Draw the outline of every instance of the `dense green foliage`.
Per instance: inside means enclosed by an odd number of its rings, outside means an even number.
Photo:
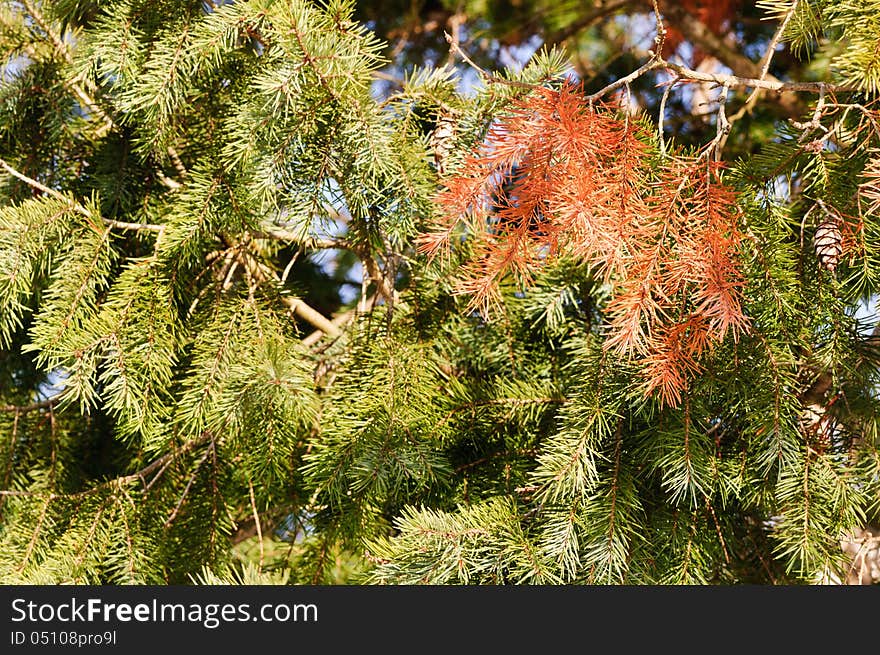
[[[643,359],[607,349],[611,284],[575,252],[562,252],[534,270],[528,284],[502,279],[499,313],[481,317],[453,284],[474,248],[464,233],[448,258],[427,259],[417,248],[419,235],[437,222],[442,169],[455,174],[517,101],[576,76],[592,94],[648,62],[656,28],[650,2],[597,3],[594,16],[578,2],[454,3],[252,0],[248,2],[29,0],[0,2],[0,165],[0,580],[7,583],[562,583],[801,583],[843,576],[848,563],[839,544],[880,517],[880,357],[875,306],[880,271],[880,115],[875,107],[880,77],[880,1],[766,1],[729,15],[726,24],[741,52],[714,73],[806,84],[753,94],[754,84],[687,79],[713,42],[685,20],[669,61],[688,64],[675,75],[659,65],[604,95],[624,121],[639,121],[651,171],[674,151],[726,160],[724,183],[736,192],[746,329],[704,352],[676,404],[645,392]],[[821,225],[841,235],[839,263],[824,267],[812,239]],[[455,26],[459,47],[474,60],[464,63],[430,21]],[[780,52],[763,68],[762,56],[782,21]],[[647,187],[663,176],[649,172],[632,184]],[[668,2],[670,22],[689,4]],[[445,144],[436,142],[440,124],[452,125]]]

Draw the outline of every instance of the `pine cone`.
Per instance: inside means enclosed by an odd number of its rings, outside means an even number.
[[[816,254],[821,266],[830,272],[834,272],[839,262],[842,251],[842,240],[839,222],[837,219],[829,216],[829,218],[821,223],[816,230],[814,238],[814,245]]]

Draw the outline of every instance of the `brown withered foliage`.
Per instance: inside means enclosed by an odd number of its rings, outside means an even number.
[[[443,213],[438,223],[420,237],[419,249],[430,257],[446,256],[464,234],[470,241],[472,256],[456,281],[456,292],[471,296],[470,307],[490,319],[500,300],[499,282],[509,275],[526,287],[543,264],[561,254],[584,260],[614,290],[606,311],[609,320],[605,348],[642,361],[646,394],[657,393],[664,404],[679,405],[690,376],[701,371],[700,357],[729,334],[736,338],[749,325],[740,301],[744,281],[736,256],[742,240],[734,192],[721,181],[719,165],[707,156],[659,155],[643,127],[626,113],[607,105],[590,105],[576,86],[566,84],[561,90],[539,89],[512,107],[511,112],[492,126],[483,144],[446,183],[437,201]]]

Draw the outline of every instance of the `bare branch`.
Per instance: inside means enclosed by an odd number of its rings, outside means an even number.
[[[182,455],[206,443],[210,440],[206,434],[197,439],[187,442],[173,451],[159,457],[143,468],[134,473],[112,479],[85,491],[68,494],[61,494],[50,492],[36,492],[13,490],[0,490],[0,496],[19,496],[44,497],[50,500],[59,498],[74,499],[89,495],[110,487],[119,487],[140,481],[144,484],[144,490],[148,491],[154,484],[160,475],[167,469],[169,464]],[[146,477],[157,471],[156,477],[146,484]]]
[[[258,569],[262,571],[264,560],[264,549],[262,529],[259,514],[257,510],[253,486],[252,482],[249,479],[248,484],[249,497],[255,525],[256,529],[256,535],[258,539],[260,556],[259,557]]]
[[[846,85],[836,85],[823,82],[784,82],[774,79],[762,79],[725,74],[707,73],[696,71],[685,66],[669,62],[663,61],[661,66],[678,74],[685,80],[715,83],[719,86],[726,86],[730,88],[759,88],[776,92],[797,91],[815,93],[820,93],[825,91],[838,92],[853,92],[858,91],[857,87]]]
[[[626,76],[613,82],[596,92],[585,97],[590,103],[605,95],[631,83],[649,71],[666,67],[666,63],[655,54],[650,59],[637,69]]]
[[[762,80],[766,78],[777,47],[787,26],[795,12],[800,0],[794,0],[785,17],[780,23],[765,52],[759,64],[760,68],[759,72],[758,79]],[[756,103],[761,90],[759,87],[755,87],[744,104],[734,115],[730,117],[730,122],[734,123],[751,110]]]
[[[197,477],[198,473],[211,451],[211,450],[206,449],[205,453],[196,465],[178,501],[165,523],[165,528],[169,528],[178,515]]]
[[[48,399],[23,406],[11,405],[0,406],[0,411],[7,412],[14,412],[18,414],[49,408],[60,402],[65,391],[62,392]]]
[[[760,67],[760,73],[759,78],[764,79],[767,75],[773,58],[775,54],[776,48],[780,42],[784,32],[791,19],[796,11],[799,4],[800,0],[794,0],[792,4],[771,40],[764,55],[759,63]]]
[[[665,88],[661,98],[658,113],[658,144],[661,155],[666,155],[665,129],[664,127],[666,106],[670,94],[675,85],[680,81],[680,77],[676,76]]]
[[[350,310],[342,313],[334,317],[331,322],[338,328],[341,328],[356,318],[359,312],[357,308]],[[315,345],[326,333],[321,330],[316,330],[302,339],[302,345],[309,347]],[[375,294],[367,299],[365,304],[372,306],[376,298]]]
[[[73,209],[82,214],[91,217],[91,213],[82,205],[72,200],[63,194],[22,173],[0,158],[0,166],[11,175],[43,193],[51,196],[58,200],[65,202],[71,205]]]
[[[717,35],[679,3],[673,2],[665,2],[663,6],[663,13],[691,43],[714,55],[731,69],[735,75],[752,78],[759,78],[761,69],[759,65],[727,45],[722,38]]]

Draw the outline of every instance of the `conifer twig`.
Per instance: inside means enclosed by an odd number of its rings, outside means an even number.
[[[62,400],[63,394],[67,392],[66,388],[54,396],[45,400],[25,405],[8,405],[0,406],[0,411],[7,412],[14,412],[18,414],[45,409],[53,406]]]
[[[251,235],[255,238],[271,239],[283,241],[289,241],[302,244],[308,247],[316,249],[351,249],[352,245],[347,240],[339,238],[310,238],[304,241],[302,240],[301,236],[293,232],[279,228],[269,227],[265,227],[257,231],[251,231]]]
[[[64,80],[63,84],[77,99],[81,104],[104,123],[99,130],[97,134],[99,138],[109,132],[115,124],[111,117],[98,105],[90,94],[77,82],[70,80]],[[58,33],[53,30],[42,14],[31,0],[22,0],[22,5],[27,12],[44,33],[56,52],[69,64],[73,62],[67,45]]]
[[[115,486],[120,487],[140,480],[144,485],[144,490],[148,491],[173,461],[182,455],[199,446],[203,445],[210,440],[206,435],[187,442],[174,450],[159,457],[141,469],[131,474],[114,478],[89,489],[79,492],[67,494],[50,492],[36,492],[16,490],[0,490],[0,496],[46,497],[49,501],[60,498],[75,499],[95,493],[103,489]],[[154,472],[158,473],[148,484],[145,479]]]
[[[348,311],[342,313],[334,317],[331,322],[339,328],[341,328],[353,320],[360,313],[357,307]],[[315,345],[326,333],[321,330],[316,330],[302,339],[302,345],[309,347]],[[376,293],[368,298],[364,304],[370,306],[374,305],[376,298]]]
[[[794,0],[788,11],[778,27],[767,48],[759,64],[760,68],[758,79],[763,80],[767,77],[772,60],[775,54],[776,48],[780,42],[785,30],[796,10],[800,0]],[[755,87],[741,108],[728,119],[731,124],[740,119],[754,107],[761,89],[759,87]]]
[[[651,58],[636,70],[627,75],[612,82],[593,94],[586,96],[587,101],[592,102],[619,88],[630,84],[649,71],[667,67],[666,63],[657,54],[652,54]]]
[[[819,93],[823,91],[841,92],[858,91],[857,87],[849,85],[838,85],[821,82],[784,82],[775,80],[740,77],[732,74],[712,73],[707,73],[691,69],[685,66],[666,61],[661,59],[657,67],[665,68],[679,74],[680,77],[688,81],[710,82],[720,86],[726,85],[730,88],[758,88],[773,91],[797,91]]]
[[[547,36],[542,40],[546,48],[562,42],[576,35],[600,19],[628,6],[633,4],[633,0],[606,0],[605,2],[599,3],[594,2],[591,10],[580,16],[570,24]]]
[[[666,31],[659,8],[656,0],[652,0],[652,7],[655,18],[656,28],[656,33],[654,41],[655,47],[649,51],[650,57],[642,66],[629,74],[609,84],[603,88],[587,97],[588,102],[592,102],[613,91],[623,86],[627,87],[634,81],[649,71],[663,67],[662,50],[665,41]]]
[[[669,84],[667,84],[662,95],[658,111],[658,146],[661,155],[666,155],[665,127],[664,129],[666,105],[670,94],[676,83],[681,80],[677,75]]]

